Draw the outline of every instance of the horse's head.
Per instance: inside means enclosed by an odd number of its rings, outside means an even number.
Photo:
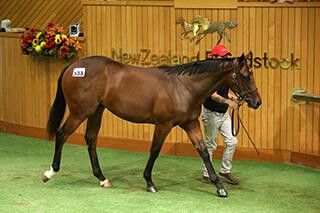
[[[228,85],[234,93],[238,95],[240,99],[241,99],[247,102],[249,107],[252,108],[257,109],[261,104],[261,98],[257,88],[255,82],[252,70],[248,65],[247,62],[247,58],[249,54],[245,56],[243,53],[241,56],[234,59],[232,63],[233,63],[232,69],[230,73],[230,75],[228,75]]]

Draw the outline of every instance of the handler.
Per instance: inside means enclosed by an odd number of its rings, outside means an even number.
[[[225,143],[221,166],[219,174],[223,178],[229,183],[234,185],[239,183],[239,180],[231,175],[232,162],[237,143],[237,138],[232,135],[231,128],[231,120],[229,115],[227,111],[229,106],[233,109],[238,109],[242,102],[240,103],[238,102],[236,96],[228,95],[229,89],[227,86],[223,86],[217,91],[205,100],[204,105],[203,103],[204,108],[202,112],[202,119],[204,127],[205,137],[205,144],[208,150],[210,157],[211,162],[212,158],[213,151],[215,151],[217,147],[217,135],[219,130]],[[231,54],[222,44],[218,44],[213,48],[211,53],[207,56],[214,57],[224,57],[231,56]],[[210,183],[209,175],[206,168],[204,163],[202,167],[203,172],[202,181],[206,183]]]

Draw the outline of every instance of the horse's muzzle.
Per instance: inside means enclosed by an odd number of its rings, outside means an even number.
[[[248,102],[248,107],[255,109],[258,109],[261,104],[261,100],[259,99],[254,100],[250,99],[248,99],[247,104]]]

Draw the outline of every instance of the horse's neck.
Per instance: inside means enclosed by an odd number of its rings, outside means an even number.
[[[184,86],[185,90],[187,90],[188,91],[184,93],[186,97],[185,98],[189,101],[192,106],[197,106],[202,103],[204,99],[211,95],[214,92],[218,90],[221,86],[225,84],[226,80],[226,72],[220,71],[221,72],[216,72],[204,74],[195,75],[187,76],[181,76],[181,82]]]

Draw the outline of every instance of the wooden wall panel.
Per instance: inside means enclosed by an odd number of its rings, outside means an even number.
[[[19,49],[19,40],[14,37],[1,37],[1,44],[4,44],[1,49],[5,52],[5,57],[1,54],[3,58],[2,68],[1,72],[2,80],[1,84],[2,90],[1,96],[3,96],[2,103],[1,118],[9,122],[14,123],[24,124],[32,126],[43,126],[44,117],[48,110],[49,104],[47,85],[48,81],[46,70],[48,70],[48,64],[46,60],[31,58],[27,59],[26,56],[22,56]]]
[[[44,29],[49,21],[52,21],[61,25],[66,29],[68,29],[69,25],[75,23],[80,23],[83,27],[83,18],[81,0],[67,0],[69,1],[61,0],[15,0],[11,1],[7,0],[0,0],[0,20],[5,19],[11,19],[11,27],[21,27],[28,28],[33,27],[41,29]]]
[[[305,88],[311,94],[320,95],[320,40],[320,4],[305,5],[301,4],[293,6],[277,4],[274,8],[267,4],[250,4],[240,3],[237,9],[194,9],[176,8],[170,3],[164,5],[162,1],[141,3],[134,1],[88,3],[94,1],[83,1],[83,7],[77,10],[83,11],[84,17],[75,12],[61,20],[65,23],[75,19],[82,20],[85,25],[85,47],[80,56],[99,55],[112,56],[111,48],[115,48],[118,54],[121,48],[123,52],[136,53],[142,48],[149,48],[153,54],[175,54],[189,56],[195,56],[199,50],[201,60],[205,57],[205,51],[210,50],[218,40],[217,35],[213,34],[206,36],[198,45],[180,38],[181,28],[175,25],[176,18],[182,18],[190,20],[196,15],[202,15],[213,21],[234,21],[239,24],[234,30],[226,29],[232,39],[230,43],[224,38],[223,42],[235,56],[252,49],[254,56],[262,57],[266,51],[269,57],[290,57],[291,52],[299,60],[299,68],[284,69],[280,68],[274,69],[262,67],[254,70],[254,74],[263,102],[262,106],[255,111],[243,105],[240,113],[245,125],[248,129],[258,148],[274,150],[287,150],[302,153],[320,155],[320,108],[319,103],[298,103],[291,101],[291,88]],[[11,123],[44,128],[46,123],[47,113],[55,95],[56,83],[60,71],[65,64],[59,61],[42,59],[33,59],[21,55],[18,45],[18,38],[0,34],[0,102],[0,119]],[[105,110],[100,136],[147,141],[152,140],[153,126],[145,124],[135,124],[121,120]],[[189,143],[187,136],[180,128],[175,127],[167,138],[167,143]],[[56,16],[61,16],[64,12],[73,7],[74,3],[69,3],[62,8],[51,1],[47,4],[54,8]],[[238,146],[244,148],[253,148],[242,129],[238,137],[239,142]],[[14,7],[0,0],[0,4],[5,5],[8,10],[0,14],[9,14]],[[42,16],[46,16],[50,9],[42,10]],[[77,132],[84,132],[85,124]],[[21,23],[26,20],[13,17]],[[220,136],[218,144],[223,145]],[[21,4],[16,0],[15,5]]]

